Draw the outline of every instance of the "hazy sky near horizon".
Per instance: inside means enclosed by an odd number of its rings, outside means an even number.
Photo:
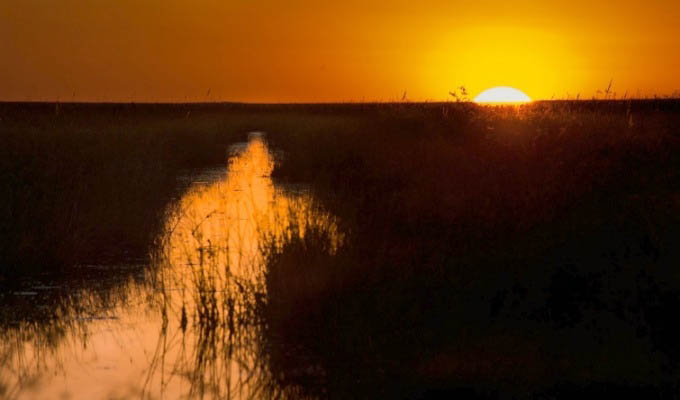
[[[464,84],[472,96],[487,88],[502,85],[517,87],[533,98],[592,96],[613,78],[613,89],[620,96],[669,95],[680,89],[680,1],[638,0],[473,1],[451,0],[396,1],[350,0],[339,2],[302,1],[164,0],[1,0],[0,5],[0,100],[157,101],[234,101],[267,102],[381,101],[401,99],[404,90],[410,100],[446,100],[449,91]]]

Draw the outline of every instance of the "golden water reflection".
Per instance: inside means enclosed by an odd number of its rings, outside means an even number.
[[[15,294],[16,298],[28,302],[29,309],[48,308],[48,317],[31,319],[18,316],[13,324],[3,327],[0,348],[0,398],[78,399],[121,398],[232,398],[287,397],[287,391],[277,386],[268,368],[266,352],[262,344],[258,311],[265,299],[265,256],[268,249],[275,248],[294,236],[303,236],[309,227],[324,229],[333,240],[332,249],[342,240],[332,217],[318,208],[308,192],[277,186],[271,180],[274,159],[261,135],[252,133],[249,142],[234,148],[225,173],[213,182],[195,182],[169,214],[166,233],[160,240],[154,268],[141,269],[113,287],[97,287],[97,278],[77,292],[66,291],[56,302],[48,289]]]

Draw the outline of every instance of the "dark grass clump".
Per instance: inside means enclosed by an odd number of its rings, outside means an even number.
[[[490,108],[469,105],[387,105],[354,114],[347,124],[301,134],[270,135],[270,141],[286,151],[278,177],[309,182],[331,213],[339,216],[347,237],[341,249],[331,254],[316,240],[293,240],[269,260],[267,319],[274,367],[280,367],[282,382],[311,388],[312,394],[334,397],[417,397],[435,393],[523,397],[587,395],[606,392],[672,395],[680,379],[680,348],[674,339],[680,332],[672,318],[680,297],[679,251],[675,244],[680,234],[679,172],[680,162],[680,103],[672,101],[645,102],[578,102],[538,103],[524,107]]]

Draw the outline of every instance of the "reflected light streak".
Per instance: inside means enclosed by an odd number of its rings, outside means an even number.
[[[43,305],[55,308],[53,318],[35,321],[28,320],[1,332],[0,357],[0,387],[10,398],[219,398],[288,397],[270,374],[261,339],[262,328],[253,308],[264,298],[265,251],[269,245],[277,248],[294,235],[303,236],[309,227],[325,229],[336,247],[341,239],[333,217],[316,207],[310,193],[289,190],[275,185],[270,176],[275,162],[261,136],[252,134],[250,141],[234,148],[225,176],[212,183],[194,183],[168,218],[166,235],[162,238],[158,267],[141,269],[145,275],[141,282],[133,278],[109,291],[103,291],[96,280],[80,291],[68,291],[63,305]]]

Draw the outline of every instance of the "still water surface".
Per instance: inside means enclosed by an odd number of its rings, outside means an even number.
[[[295,236],[304,236],[306,227],[324,228],[337,243],[340,239],[333,217],[318,208],[308,192],[276,185],[271,178],[274,159],[261,135],[251,133],[249,142],[234,146],[226,168],[193,177],[189,188],[168,213],[165,234],[159,238],[152,265],[118,266],[113,278],[110,266],[82,266],[76,280],[36,281],[27,285],[25,290],[9,294],[11,299],[5,303],[25,313],[10,319],[11,323],[0,330],[0,397],[21,399],[218,398],[288,397],[288,391],[277,384],[269,369],[266,348],[262,343],[262,325],[258,312],[266,298],[266,252]]]

